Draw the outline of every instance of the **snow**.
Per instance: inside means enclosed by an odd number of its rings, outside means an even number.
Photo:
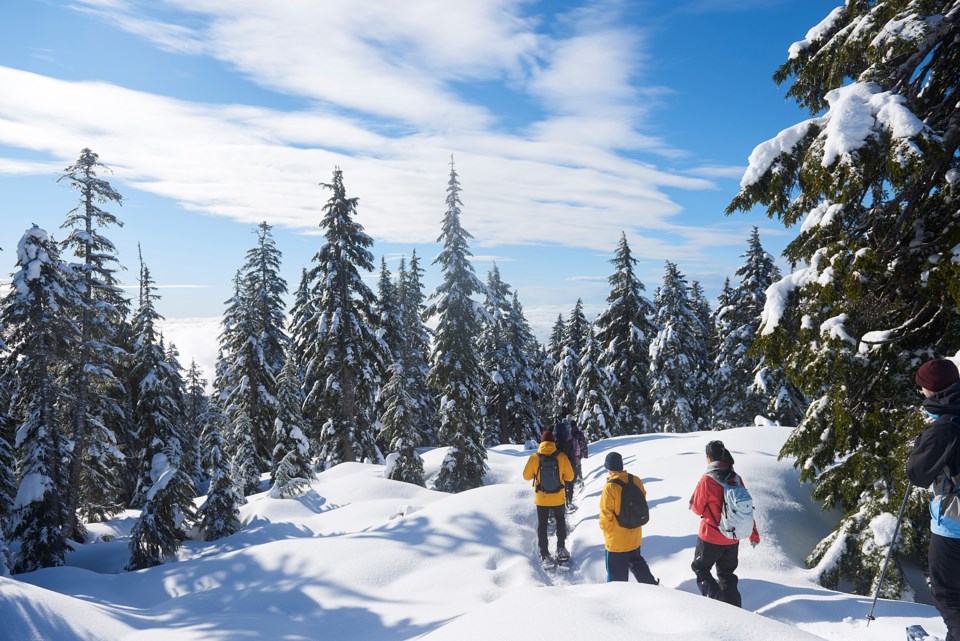
[[[803,40],[794,43],[789,47],[788,52],[789,59],[792,60],[798,57],[800,53],[822,37],[833,28],[833,26],[842,14],[844,6],[840,6],[833,9],[830,14],[819,23],[810,29]]]
[[[153,483],[148,492],[146,497],[148,501],[152,501],[156,495],[164,489],[174,477],[176,472],[176,468],[171,466],[165,454],[159,451],[152,457],[150,477]]]
[[[741,188],[745,189],[757,182],[769,169],[779,156],[786,154],[790,154],[798,142],[806,136],[810,127],[823,125],[825,118],[814,118],[802,122],[783,130],[775,137],[756,146],[748,158],[748,167],[741,180]]]
[[[49,476],[39,473],[33,472],[25,475],[20,481],[13,507],[15,510],[33,503],[42,501],[45,494],[53,489],[53,483]]]
[[[897,94],[882,91],[877,83],[854,83],[826,93],[825,98],[830,106],[824,130],[824,148],[821,163],[824,168],[829,167],[839,158],[846,159],[855,151],[863,147],[868,139],[879,136],[882,131],[889,130],[895,141],[906,141],[927,132],[923,122],[905,105],[905,99]],[[919,154],[919,149],[913,146],[914,153]]]
[[[288,640],[328,639],[347,641],[538,639],[591,640],[606,638],[749,641],[821,639],[859,641],[902,638],[905,625],[920,624],[933,634],[944,635],[944,626],[932,606],[880,600],[873,624],[865,627],[871,599],[822,589],[802,562],[817,541],[830,532],[840,515],[821,511],[789,460],[776,457],[791,429],[767,426],[727,430],[721,434],[754,498],[762,540],[757,548],[741,545],[739,574],[744,610],[700,597],[690,568],[699,519],[688,510],[687,499],[705,467],[704,446],[716,432],[619,437],[593,443],[583,465],[585,487],[575,494],[581,509],[568,517],[574,566],[569,573],[546,573],[535,559],[535,512],[530,485],[520,476],[530,451],[520,444],[489,449],[486,486],[451,496],[382,477],[384,466],[345,462],[320,474],[303,495],[289,500],[254,494],[241,509],[242,531],[215,542],[187,541],[174,562],[137,572],[123,572],[135,511],[109,522],[89,525],[93,541],[67,554],[67,565],[0,580],[0,638],[22,641]],[[605,583],[603,536],[597,525],[599,495],[606,477],[601,462],[612,449],[622,453],[627,470],[643,478],[651,507],[651,522],[645,527],[642,551],[662,586]],[[428,483],[434,481],[448,449],[438,448],[422,452]]]

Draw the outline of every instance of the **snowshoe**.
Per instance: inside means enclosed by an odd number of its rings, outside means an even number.
[[[921,625],[911,625],[906,628],[906,641],[934,641],[935,638],[929,635]]]
[[[578,505],[574,503],[570,503],[566,504],[566,512],[570,514],[575,513],[578,509]]]
[[[555,558],[556,567],[561,570],[569,570],[570,568],[571,558],[569,553],[565,547],[558,547]]]
[[[549,571],[554,570],[557,566],[557,562],[555,558],[548,554],[542,554],[541,552],[540,559],[541,565],[544,569]]]

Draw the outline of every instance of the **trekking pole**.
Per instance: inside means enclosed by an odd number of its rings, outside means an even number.
[[[912,482],[908,482],[904,498],[894,530],[892,539],[882,567],[876,590],[874,595],[871,609],[867,617],[867,625],[876,618],[873,615],[884,580],[887,569],[895,544],[900,527],[904,516],[908,501],[912,488]]]

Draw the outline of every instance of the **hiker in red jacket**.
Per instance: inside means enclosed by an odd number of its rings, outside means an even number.
[[[741,608],[741,596],[737,588],[738,578],[734,572],[738,565],[739,540],[727,536],[720,531],[720,517],[724,499],[724,484],[735,478],[743,486],[742,480],[733,469],[734,459],[721,441],[711,441],[706,447],[707,471],[700,479],[690,500],[690,509],[701,518],[694,560],[691,566],[696,575],[698,587],[704,596],[719,600]],[[754,521],[749,540],[754,547],[759,543],[760,538]],[[716,564],[717,578],[712,577],[711,570]]]

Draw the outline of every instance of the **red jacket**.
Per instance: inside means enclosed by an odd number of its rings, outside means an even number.
[[[719,531],[719,520],[723,502],[723,486],[708,474],[704,474],[699,481],[690,500],[690,509],[701,518],[698,534],[699,538],[708,543],[720,545],[729,545],[738,544],[737,540],[728,538]],[[708,470],[719,470],[730,469],[730,466],[719,462],[709,464]],[[760,539],[755,520],[753,530],[749,540],[754,543],[758,543]],[[742,479],[737,475],[738,480],[742,484]]]

